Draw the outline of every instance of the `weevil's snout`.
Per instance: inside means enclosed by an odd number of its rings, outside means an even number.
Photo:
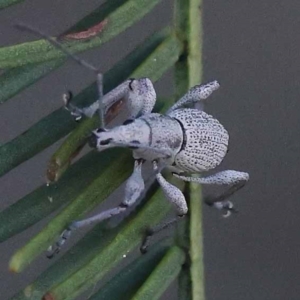
[[[114,146],[109,143],[114,139],[111,138],[109,130],[108,130],[100,128],[98,129],[93,131],[88,140],[88,143],[91,148],[94,148],[98,150],[99,151],[101,151],[107,148],[112,147]]]
[[[92,133],[88,140],[88,143],[91,148],[97,148],[98,139],[97,135],[93,132]]]

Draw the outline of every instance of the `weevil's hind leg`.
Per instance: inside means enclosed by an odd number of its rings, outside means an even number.
[[[236,171],[232,170],[225,170],[227,171],[222,171],[210,176],[206,177],[189,177],[173,173],[174,176],[185,181],[194,182],[202,184],[230,185],[231,185],[228,190],[218,196],[214,197],[209,196],[205,199],[205,203],[210,206],[212,206],[220,210],[226,211],[224,217],[228,217],[232,212],[238,212],[233,206],[231,201],[225,200],[233,194],[244,186],[249,179],[249,174],[245,172]]]
[[[89,218],[78,221],[72,222],[68,227],[61,235],[54,247],[51,246],[49,247],[47,257],[50,258],[54,257],[59,252],[61,248],[65,243],[67,239],[71,236],[72,232],[78,229],[86,227],[90,225],[95,224],[110,218],[123,212],[129,207],[133,205],[138,199],[142,193],[145,187],[144,182],[142,175],[142,166],[145,160],[136,160],[134,166],[134,170],[132,174],[129,178],[126,183],[125,190],[125,195],[123,200],[121,204],[115,208],[109,209]]]
[[[198,102],[207,99],[213,92],[214,91],[218,89],[220,85],[217,81],[215,81],[202,85],[197,85],[193,87],[181,98],[167,111],[167,115],[168,114],[175,110],[184,106],[185,105]]]
[[[214,207],[220,210],[224,211],[224,217],[228,217],[233,213],[237,213],[238,211],[239,210],[235,209],[231,201],[226,200],[240,189],[243,188],[246,183],[246,181],[241,181],[237,183],[236,183],[230,187],[222,193],[216,196],[210,195],[209,195],[204,198],[204,203],[208,205],[209,206]]]
[[[140,248],[140,252],[145,253],[149,243],[150,237],[166,228],[167,228],[177,222],[181,218],[187,214],[188,210],[187,204],[184,196],[180,189],[166,181],[161,173],[157,173],[156,178],[160,185],[166,198],[172,203],[175,208],[177,213],[177,217],[172,219],[171,220],[157,225],[157,226],[150,228],[146,231],[144,239]],[[153,168],[156,172],[158,169],[157,163],[154,160],[153,164]]]

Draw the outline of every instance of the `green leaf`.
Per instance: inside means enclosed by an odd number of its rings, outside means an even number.
[[[23,2],[25,1],[23,0],[0,0],[0,9],[2,9],[18,3]]]
[[[135,78],[144,77],[149,77],[153,81],[158,80],[177,60],[181,51],[181,45],[175,36],[171,35],[159,45],[157,47],[144,61],[129,77]],[[51,176],[50,180],[53,178],[57,179],[56,173],[60,171],[60,166],[65,167],[69,162],[73,155],[81,145],[85,142],[87,137],[90,133],[99,123],[97,122],[98,116],[96,116],[90,120],[86,120],[74,131],[71,134],[52,157],[51,162],[51,166],[53,166],[53,172],[51,169]]]
[[[11,298],[11,300],[21,300],[25,299],[36,300],[40,300],[45,293],[53,286],[66,279],[73,273],[84,266],[87,263],[110,241],[114,238],[118,231],[120,226],[107,230],[106,228],[106,221],[96,226],[88,233],[74,246],[63,256],[61,257],[45,271],[36,278],[35,281]]]
[[[152,300],[159,299],[168,287],[173,280],[177,277],[185,260],[185,254],[183,250],[176,246],[173,246],[167,253],[156,267],[152,273],[142,286],[134,296],[131,300]]]
[[[159,189],[152,198],[138,213],[118,234],[98,255],[82,268],[76,272],[66,280],[55,287],[47,293],[47,297],[52,297],[57,300],[68,299],[75,299],[78,295],[97,282],[119,262],[123,259],[123,255],[126,254],[136,248],[141,242],[144,236],[145,230],[149,227],[156,225],[165,217],[170,208],[170,204],[166,200],[161,189]]]
[[[145,255],[141,255],[134,261],[119,272],[102,287],[99,291],[89,298],[91,300],[105,300],[109,299],[120,300],[130,300],[136,291],[144,282],[151,273],[156,266],[161,260],[166,253],[169,247],[170,240],[164,240],[151,247]]]
[[[127,0],[121,6],[119,2],[116,4],[111,1],[107,2],[106,6],[111,6],[115,8],[115,10],[107,15],[102,21],[106,20],[107,24],[99,36],[83,41],[71,41],[73,42],[62,41],[62,45],[71,52],[79,52],[100,46],[101,45],[117,35],[132,25],[139,20],[159,3],[159,0],[154,0],[150,1],[146,0]],[[66,56],[66,55],[43,39],[31,42],[27,42],[22,44],[5,47],[0,48],[0,68],[11,68],[30,63],[37,63],[58,58]],[[97,11],[101,11],[101,6]]]
[[[64,108],[60,108],[34,125],[22,134],[6,144],[0,146],[0,177],[20,164],[46,148],[70,132],[77,124],[70,115]],[[112,89],[127,78],[133,70],[137,68],[140,63],[161,43],[168,34],[170,30],[166,29],[155,34],[143,43],[105,74],[104,79],[104,91],[105,93]],[[78,105],[90,103],[97,99],[97,89],[95,83],[85,89],[74,98],[74,103]]]
[[[2,103],[9,99],[25,88],[32,84],[55,69],[61,66],[66,62],[66,58],[61,58],[53,61],[45,62],[37,64],[32,64],[26,65],[22,67],[17,67],[12,70],[9,70],[0,76],[0,86],[2,87],[0,93],[0,103]],[[119,5],[124,4],[125,0],[119,0],[115,1],[108,1],[80,21],[74,26],[73,26],[64,34],[62,36],[69,34],[78,34],[78,32],[84,30],[88,30],[96,24],[103,20],[116,9]],[[11,1],[12,2],[15,2],[15,0]],[[7,1],[8,4],[10,1]]]
[[[110,228],[109,224],[109,220],[103,222],[97,225],[89,232],[67,252],[57,260],[46,270],[35,279],[33,283],[30,284],[24,289],[15,295],[12,299],[19,300],[26,298],[33,300],[40,300],[47,291],[54,286],[67,279],[72,274],[81,268],[92,259],[110,242],[114,239],[117,234],[134,216],[137,212],[133,212],[127,219],[114,228]],[[155,183],[147,192],[145,196],[146,201],[153,196],[158,187]],[[161,245],[162,248],[168,241],[165,240]],[[140,205],[144,205],[144,201],[143,203]]]
[[[56,217],[52,219],[44,229],[34,237],[24,246],[18,250],[12,257],[9,264],[10,270],[14,272],[20,272],[38,255],[46,249],[56,240],[59,235],[72,221],[81,217],[87,212],[93,209],[98,204],[105,200],[130,174],[132,172],[133,160],[130,154],[123,149],[124,153],[111,162],[110,160],[110,167],[102,172],[100,176],[93,181],[82,193],[61,212]]]
[[[47,62],[38,64],[33,66],[31,65],[26,65],[22,67],[13,68],[4,72],[0,77],[0,87],[1,85],[0,94],[0,105],[12,97],[17,94],[25,88],[29,86],[63,64],[65,59],[59,59],[51,61]]]
[[[107,151],[101,154],[94,151],[86,155],[69,168],[68,172],[56,183],[51,184],[47,187],[46,183],[31,193],[22,198],[17,202],[6,209],[0,212],[0,243],[20,232],[25,230],[30,226],[36,223],[46,217],[51,213],[79,195],[87,186],[105,170],[110,167],[110,162],[116,160],[124,151],[124,149],[114,149],[111,151]]]

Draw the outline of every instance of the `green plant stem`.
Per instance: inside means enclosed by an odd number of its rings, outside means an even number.
[[[197,84],[200,84],[202,76],[202,43],[201,0],[177,0],[175,10],[175,26],[177,34],[186,46],[185,50],[175,68],[175,77],[177,89],[176,96],[182,96],[188,89]],[[202,194],[200,185],[191,183],[189,191],[189,232],[185,231],[185,234],[189,234],[190,275],[189,281],[186,268],[184,268],[180,277],[182,281],[179,285],[181,289],[179,292],[181,299],[205,300],[204,280],[203,245],[202,210]],[[187,239],[184,236],[184,228],[188,228],[183,224],[180,233],[180,238],[186,246]],[[190,289],[184,285],[191,285]]]

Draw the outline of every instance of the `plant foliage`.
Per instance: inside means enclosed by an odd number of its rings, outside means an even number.
[[[0,176],[5,174],[63,137],[68,136],[49,160],[47,176],[51,186],[43,185],[0,213],[0,240],[4,241],[33,225],[60,208],[59,213],[34,237],[12,255],[9,265],[10,270],[17,273],[21,272],[53,243],[70,222],[83,216],[104,200],[127,179],[132,169],[133,161],[129,150],[117,149],[99,154],[92,152],[85,155],[75,163],[71,163],[84,145],[89,132],[99,124],[99,117],[83,120],[79,125],[73,122],[67,111],[61,108],[42,119],[18,137],[0,146]],[[97,225],[74,246],[23,290],[18,292],[12,299],[74,299],[112,271],[127,255],[139,246],[146,228],[156,225],[165,218],[171,208],[160,191],[155,184],[150,187],[138,209],[114,228],[110,228],[107,221]],[[192,185],[188,194],[191,214],[179,227],[175,238],[155,243],[150,248],[147,254],[126,265],[94,294],[90,299],[159,299],[164,292],[175,278],[179,278],[179,295],[181,299],[204,300],[202,228],[200,188]],[[181,96],[192,86],[200,82],[202,73],[201,56],[201,0],[174,0],[174,21],[169,28],[165,28],[149,37],[130,54],[104,74],[104,93],[108,92],[129,77],[148,77],[153,81],[157,81],[169,68],[174,67],[175,93],[176,97]],[[134,25],[163,0],[117,0],[106,2],[56,39],[68,50],[75,53],[99,46],[116,37],[127,28]],[[23,90],[63,64],[67,59],[65,54],[42,39],[31,42],[0,48],[0,68],[4,70],[0,78],[1,87],[0,96],[0,103],[4,103]],[[80,92],[74,99],[76,104],[83,105],[95,101],[97,97],[95,82]],[[122,108],[122,103],[117,106],[109,108],[106,117],[107,122],[114,119]],[[0,2],[2,8],[21,2],[20,0],[6,0]],[[157,110],[163,110],[172,103],[169,99],[158,103]],[[50,195],[56,199],[54,203],[39,200]]]

